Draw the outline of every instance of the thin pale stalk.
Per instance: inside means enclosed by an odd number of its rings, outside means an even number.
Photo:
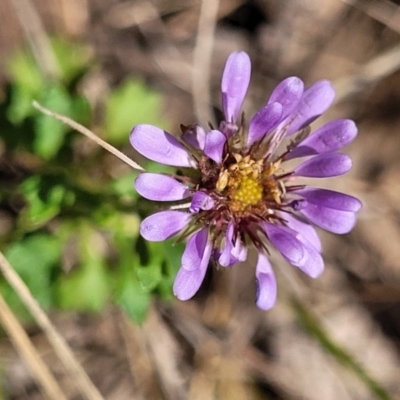
[[[210,86],[210,68],[216,23],[219,5],[219,0],[203,0],[201,5],[196,42],[193,58],[192,92],[195,111],[198,121],[205,125],[208,121],[216,126],[210,105],[211,101]]]
[[[38,65],[47,78],[58,79],[60,73],[60,68],[54,54],[50,41],[34,3],[30,0],[10,0],[19,21],[20,25],[31,48],[34,57]]]
[[[84,398],[88,400],[105,400],[91,381],[83,368],[75,357],[65,340],[56,329],[31,293],[28,288],[0,251],[0,270],[3,274],[5,278],[15,291],[20,299],[29,311],[39,326],[43,331],[53,348],[55,352],[76,384]],[[52,397],[57,399],[60,397]]]
[[[356,73],[343,77],[334,82],[334,86],[336,91],[335,103],[340,103],[353,94],[358,93],[372,87],[387,76],[392,74],[400,69],[400,45],[396,45],[388,50],[381,52],[380,54],[358,68]]]
[[[139,171],[146,171],[142,167],[124,154],[108,143],[100,138],[95,134],[91,131],[82,125],[71,119],[63,115],[57,113],[42,106],[38,102],[34,101],[33,104],[34,107],[43,113],[56,119],[69,126],[75,130],[81,133],[96,143],[115,156],[128,165],[132,168]]]
[[[19,354],[25,362],[32,375],[36,380],[44,395],[50,399],[67,400],[67,398],[62,391],[54,377],[51,373],[46,365],[41,358],[21,325],[8,306],[4,299],[0,293],[0,321],[2,326],[9,336]]]

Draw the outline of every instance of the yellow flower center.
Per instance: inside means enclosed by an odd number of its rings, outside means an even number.
[[[254,179],[252,176],[246,175],[248,176],[239,176],[235,183],[235,187],[237,184],[237,189],[234,189],[231,197],[233,201],[232,205],[235,210],[240,212],[245,210],[247,206],[255,205],[259,203],[262,198],[263,194],[263,188],[258,179]]]
[[[239,154],[232,154],[237,162],[227,166],[221,170],[216,186],[217,191],[226,194],[230,209],[235,213],[242,214],[249,210],[249,207],[257,207],[266,201],[271,201],[277,204],[281,204],[281,200],[282,190],[275,179],[274,174],[279,168],[279,163],[270,164],[265,166],[262,160],[255,161],[248,156],[244,157]]]

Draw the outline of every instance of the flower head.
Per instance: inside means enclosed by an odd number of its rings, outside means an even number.
[[[207,131],[198,125],[182,126],[182,134],[179,140],[161,129],[150,125],[137,125],[130,135],[131,145],[145,157],[162,164],[193,169],[190,174],[172,176],[150,173],[141,173],[136,180],[135,186],[140,195],[150,200],[170,202],[183,201],[182,210],[172,209],[155,213],[142,222],[140,229],[143,238],[152,241],[162,241],[177,234],[188,238],[180,269],[175,279],[173,291],[180,300],[188,300],[200,288],[211,258],[224,268],[246,260],[248,247],[253,245],[258,252],[256,271],[257,290],[256,299],[257,306],[263,309],[270,309],[276,301],[276,280],[268,258],[268,248],[273,245],[288,262],[315,279],[323,271],[324,265],[321,255],[321,242],[311,223],[335,233],[342,234],[349,232],[355,223],[361,204],[356,198],[334,191],[308,186],[301,182],[301,177],[322,178],[345,174],[351,167],[351,160],[347,155],[336,152],[356,138],[357,129],[353,121],[344,119],[332,121],[310,134],[309,124],[327,110],[334,98],[334,89],[328,81],[322,80],[305,90],[303,82],[297,77],[287,78],[276,87],[267,103],[247,123],[240,111],[250,82],[251,64],[248,55],[243,52],[234,52],[228,57],[222,79],[222,104],[225,118],[218,127]],[[294,159],[301,159],[293,169],[285,169],[285,163]]]

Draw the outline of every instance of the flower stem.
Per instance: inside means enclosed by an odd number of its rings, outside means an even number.
[[[95,134],[91,131],[82,125],[71,119],[63,115],[57,113],[46,108],[41,105],[35,100],[32,105],[41,112],[58,120],[76,130],[95,142],[106,150],[111,153],[131,167],[136,170],[141,171],[145,171],[145,169],[121,152],[111,145],[100,138]]]

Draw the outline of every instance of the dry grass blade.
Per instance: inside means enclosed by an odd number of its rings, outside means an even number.
[[[141,327],[140,327],[126,316],[122,311],[117,316],[117,321],[123,340],[127,359],[129,364],[131,379],[136,387],[137,393],[135,399],[140,400],[155,398],[162,398],[162,394],[158,384],[147,344],[146,334]]]
[[[56,119],[69,126],[75,130],[81,133],[96,143],[128,165],[134,169],[140,171],[144,171],[144,169],[138,164],[124,154],[108,143],[101,139],[91,131],[73,120],[63,115],[59,114],[44,107],[35,101],[34,100],[33,106],[43,113]]]
[[[46,76],[53,78],[57,78],[59,75],[59,67],[51,47],[50,41],[46,33],[39,15],[33,4],[30,0],[10,0],[18,18],[21,26],[30,45],[36,61]]]
[[[356,1],[358,0],[341,0],[344,2],[352,6],[361,10],[375,20],[380,22],[396,32],[400,33],[400,10],[399,6],[395,4],[388,0]]]
[[[30,312],[37,324],[41,327],[52,346],[55,352],[76,384],[84,398],[88,400],[104,400],[104,398],[93,384],[83,368],[77,360],[64,339],[55,328],[44,311],[41,308],[35,298],[34,298],[25,284],[14,270],[2,253],[0,251],[0,269],[7,281],[13,288],[21,300]],[[59,397],[54,397],[54,399],[59,399]]]
[[[364,90],[368,86],[376,83],[385,77],[400,69],[400,45],[398,45],[374,58],[362,67],[358,69],[357,73],[345,77],[337,81],[334,86],[337,90],[337,94],[335,100],[336,103],[342,101],[353,94]]]
[[[0,321],[5,330],[8,334],[22,358],[24,359],[29,369],[44,393],[49,399],[67,400],[61,389],[46,365],[40,357],[24,330],[0,294]]]
[[[202,122],[203,126],[210,122],[215,126],[215,122],[210,109],[211,98],[210,91],[210,66],[212,53],[216,22],[219,5],[219,0],[203,0],[201,6],[198,27],[198,32],[196,40],[196,46],[194,50],[193,61],[192,89],[195,113],[197,117],[198,121]]]

